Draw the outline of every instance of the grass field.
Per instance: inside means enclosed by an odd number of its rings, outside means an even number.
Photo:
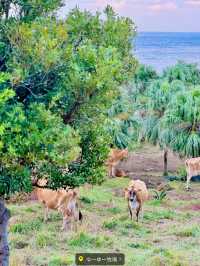
[[[41,205],[36,202],[28,202],[20,204],[9,204],[8,206],[11,211],[12,216],[9,227],[9,240],[11,249],[10,266],[22,266],[26,265],[39,266],[49,266],[74,265],[75,252],[121,252],[126,254],[126,266],[200,266],[200,254],[199,250],[200,240],[200,197],[199,199],[200,188],[200,184],[192,184],[192,190],[186,193],[183,183],[169,182],[173,189],[169,191],[166,198],[161,202],[152,199],[145,204],[145,209],[143,222],[138,223],[130,221],[127,209],[127,204],[123,197],[123,190],[130,180],[122,178],[107,180],[102,186],[86,186],[80,189],[81,198],[81,202],[84,219],[83,224],[79,227],[78,232],[60,232],[62,221],[60,215],[52,210],[50,219],[47,224],[43,224],[43,209]]]
[[[74,265],[75,252],[123,252],[126,256],[126,266],[200,266],[200,254],[199,250],[200,238],[200,185],[193,182],[191,192],[185,192],[185,184],[178,182],[170,182],[169,184],[173,189],[167,193],[167,197],[161,202],[153,199],[153,191],[159,183],[165,181],[162,175],[163,164],[162,161],[162,152],[158,148],[147,145],[130,154],[128,160],[121,164],[122,168],[127,171],[130,177],[135,179],[140,178],[144,180],[149,187],[153,187],[150,191],[151,199],[144,205],[144,219],[138,223],[130,221],[127,208],[127,203],[124,199],[123,191],[129,182],[128,178],[109,179],[101,186],[96,186],[92,187],[88,185],[81,188],[80,191],[82,210],[84,217],[83,224],[79,227],[78,232],[61,232],[62,218],[57,212],[52,211],[50,219],[47,224],[43,224],[43,207],[35,201],[18,204],[7,204],[13,217],[10,219],[9,234],[9,238],[11,250],[10,266],[55,266]],[[169,171],[173,173],[182,166],[182,162],[177,157],[170,153],[169,156]]]

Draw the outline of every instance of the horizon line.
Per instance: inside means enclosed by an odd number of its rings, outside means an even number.
[[[136,32],[141,33],[199,33],[200,35],[200,31],[161,31],[153,30],[149,31],[141,30],[136,30]]]

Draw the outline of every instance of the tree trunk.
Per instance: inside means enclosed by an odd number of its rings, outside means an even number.
[[[168,151],[166,148],[164,151],[164,170],[163,175],[166,176],[168,175]]]
[[[0,200],[0,265],[3,266],[9,266],[9,248],[7,238],[7,226],[10,215],[9,211],[8,210],[5,206],[3,200]]]

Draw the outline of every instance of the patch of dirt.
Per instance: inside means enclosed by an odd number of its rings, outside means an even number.
[[[16,249],[22,249],[28,246],[30,244],[20,241],[16,243],[15,246]]]
[[[130,153],[127,160],[123,162],[123,167],[126,171],[131,172],[147,172],[145,173],[154,172],[162,172],[163,170],[163,151],[158,147],[147,145],[146,145],[138,151]],[[168,169],[171,173],[176,171],[178,167],[183,166],[183,161],[177,156],[171,152],[169,152],[168,155]]]
[[[190,205],[185,208],[184,209],[196,211],[200,211],[200,204],[192,204],[194,205]]]
[[[129,153],[129,155],[127,159],[120,162],[117,168],[124,170],[128,175],[132,179],[140,179],[146,182],[147,186],[150,188],[154,188],[159,185],[165,180],[162,175],[164,166],[163,163],[163,151],[158,147],[153,146],[149,145],[146,145],[138,151]],[[170,151],[168,154],[168,171],[172,173],[177,171],[176,170],[180,167],[184,165],[184,162],[177,156]]]
[[[124,197],[124,193],[123,189],[113,189],[113,195],[117,197]]]

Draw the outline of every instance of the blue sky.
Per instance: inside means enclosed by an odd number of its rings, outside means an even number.
[[[200,0],[66,0],[66,7],[63,8],[62,13],[65,14],[69,9],[74,7],[77,5],[82,9],[86,9],[93,12],[97,10],[101,10],[108,4],[112,5],[117,12],[121,15],[132,17],[138,27],[138,31],[166,31],[196,32],[200,32]]]

